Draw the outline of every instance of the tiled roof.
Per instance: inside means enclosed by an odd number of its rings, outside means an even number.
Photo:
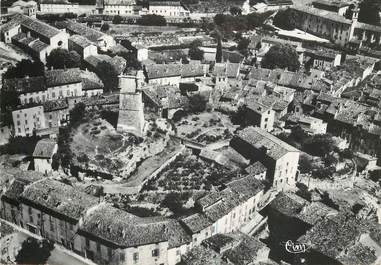
[[[80,35],[86,38],[90,41],[96,43],[101,38],[107,34],[105,34],[99,31],[86,26],[85,24],[75,22],[70,20],[65,20],[67,21],[63,21],[57,22],[57,26],[60,27],[65,28],[70,32]]]
[[[26,179],[18,178],[12,180],[10,185],[9,186],[3,194],[2,196],[2,200],[6,200],[18,204],[18,199],[20,195],[24,190],[25,187],[33,181],[31,181]]]
[[[51,87],[69,84],[79,83],[83,81],[82,80],[80,74],[80,69],[78,68],[72,68],[68,69],[61,69],[49,70],[45,71],[46,83],[47,87]]]
[[[102,81],[94,72],[86,71],[81,71],[80,75],[82,80],[82,86],[83,84],[82,90],[86,91],[88,90],[99,89],[103,89],[104,87],[104,85]]]
[[[291,193],[287,193],[281,192],[275,198],[268,206],[272,209],[277,211],[289,217],[295,217],[301,212],[303,208],[308,202],[302,198],[298,196]]]
[[[60,99],[56,100],[52,100],[46,101],[43,103],[44,112],[49,112],[57,110],[67,109],[68,108],[68,104],[66,100],[67,99]]]
[[[3,89],[6,90],[11,91],[15,91],[21,94],[31,92],[42,91],[46,90],[45,82],[45,78],[41,76],[39,77],[15,78],[13,79],[4,79]]]
[[[58,34],[62,32],[58,30],[58,29],[47,24],[39,20],[30,18],[31,17],[26,17],[21,23],[22,26],[27,28],[45,37],[49,38],[53,37]]]
[[[266,150],[266,155],[276,160],[280,158],[289,152],[298,152],[300,151],[271,134],[256,127],[248,127],[238,133],[238,137],[249,144],[253,146],[257,149],[262,149],[262,148]]]
[[[72,35],[69,39],[69,41],[71,41],[79,46],[83,48],[85,48],[91,45],[96,45],[93,42],[89,41],[86,37],[79,35]]]
[[[257,175],[263,173],[264,173],[268,170],[267,169],[261,162],[257,161],[247,167],[245,169],[246,172],[251,175]]]
[[[205,75],[204,66],[203,64],[183,64],[181,67],[181,77],[185,78],[186,77],[198,77],[203,76]]]
[[[175,64],[149,64],[151,65],[146,65],[146,71],[148,79],[155,79],[168,77],[181,76],[181,65]]]
[[[184,218],[181,220],[185,225],[192,233],[196,233],[210,226],[212,223],[209,219],[202,214],[198,213],[194,214]]]
[[[123,6],[127,6],[136,5],[136,1],[134,0],[104,0],[104,5],[112,5]]]
[[[292,10],[295,10],[300,12],[309,14],[315,16],[319,17],[323,17],[325,19],[344,24],[351,25],[352,21],[349,19],[344,18],[344,17],[337,14],[337,13],[319,9],[311,7],[294,5],[294,6],[291,7]]]
[[[255,178],[255,175],[249,175],[242,178],[233,181],[227,184],[226,185],[229,189],[238,194],[241,198],[242,201],[242,199],[246,200],[256,195],[260,192],[264,190],[265,187],[263,183]]]
[[[351,3],[349,1],[345,1],[327,0],[316,0],[312,2],[313,6],[315,4],[319,4],[323,5],[336,7],[339,8],[349,6]]]
[[[339,213],[335,210],[336,209],[331,208],[324,204],[320,202],[313,202],[309,204],[308,204],[298,213],[297,218],[311,225],[315,225],[321,218],[325,217],[330,214],[330,215]]]
[[[57,144],[56,141],[55,141],[51,139],[43,139],[39,141],[38,141],[35,147],[33,154],[33,158],[48,158],[50,159],[53,155]]]
[[[190,242],[190,238],[175,220],[159,218],[141,218],[129,213],[106,204],[100,204],[97,208],[88,213],[84,218],[83,223],[80,228],[79,234],[85,232],[85,233],[107,241],[113,244],[124,248],[129,247],[136,247],[141,245],[152,244],[168,241],[170,247],[178,246]]]
[[[180,1],[150,1],[149,4],[151,6],[181,6],[181,5]]]
[[[22,201],[26,203],[31,204],[45,211],[50,211],[52,215],[57,215],[63,218],[67,218],[72,221],[78,221],[87,209],[97,204],[98,200],[97,198],[90,196],[76,188],[58,181],[50,179],[43,179],[28,186],[24,191],[21,196]]]
[[[28,46],[32,49],[32,50],[36,52],[40,52],[48,48],[49,46],[49,45],[43,42],[38,39],[34,41]]]
[[[27,18],[28,17],[21,14],[16,14],[14,15],[13,15],[12,19],[6,23],[0,26],[0,31],[3,32],[9,31],[9,30],[14,28],[15,27],[20,25],[22,21],[26,20]]]

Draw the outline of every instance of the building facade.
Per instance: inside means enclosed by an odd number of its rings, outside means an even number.
[[[20,136],[24,137],[33,135],[35,129],[41,129],[45,128],[45,118],[44,113],[43,106],[40,105],[32,107],[28,107],[16,110],[12,112],[12,116],[15,130],[15,136]]]

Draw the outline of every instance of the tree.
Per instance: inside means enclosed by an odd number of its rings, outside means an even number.
[[[284,69],[286,68],[291,71],[296,71],[300,68],[300,63],[298,59],[299,57],[295,49],[289,45],[277,44],[273,46],[272,46],[263,58],[261,63],[262,67],[271,69],[278,68]]]
[[[358,20],[361,22],[370,24],[375,25],[380,25],[380,17],[378,3],[379,5],[379,0],[365,0],[360,3],[359,8],[360,8]]]
[[[222,41],[220,37],[219,36],[217,41],[216,57],[216,62],[218,63],[222,62]]]
[[[219,26],[222,26],[225,21],[225,15],[221,14],[217,14],[214,18],[214,23]]]
[[[206,107],[207,99],[203,96],[199,94],[192,95],[194,96],[189,97],[189,108],[190,112],[195,113],[197,113],[205,111]]]
[[[115,16],[114,16],[112,21],[114,25],[115,24],[120,24],[123,20],[123,18],[121,16],[117,15]]]
[[[157,15],[153,14],[148,14],[150,15],[146,15],[140,16],[142,17],[137,20],[137,24],[141,25],[152,26],[164,26],[168,23],[166,23],[166,19],[162,16]]]
[[[111,63],[106,61],[101,61],[103,62],[98,63],[96,67],[95,71],[104,84],[104,91],[107,92],[113,91],[117,89],[118,87],[118,75],[119,75],[118,71],[115,66]]]
[[[199,48],[199,46],[203,43],[201,42],[202,41],[196,40],[191,43],[190,48],[188,54],[190,58],[190,59],[195,60],[203,60],[204,58],[204,51]]]
[[[103,23],[100,28],[101,31],[103,32],[107,32],[110,28],[109,24],[107,23]]]
[[[234,16],[241,15],[242,13],[242,11],[239,7],[235,6],[231,6],[230,9],[230,13]]]
[[[81,58],[77,52],[73,51],[69,52],[68,50],[60,48],[57,48],[52,50],[47,58],[47,63],[46,63],[48,68],[52,67],[55,69],[60,69],[69,68],[80,67]]]
[[[74,107],[69,113],[70,119],[71,124],[75,126],[77,124],[81,122],[85,116],[86,106],[84,103],[80,102],[81,103],[77,103]]]
[[[296,20],[295,14],[290,10],[292,9],[287,9],[285,10],[279,10],[274,17],[273,22],[273,23],[275,26],[285,30],[291,30],[295,29],[296,25],[297,25]]]
[[[248,47],[250,43],[250,40],[246,38],[242,38],[238,43],[237,48],[240,53],[246,56],[248,55]]]
[[[44,74],[44,64],[40,61],[33,61],[26,59],[22,59],[21,61],[17,63],[15,67],[11,67],[3,74],[3,78],[5,79],[18,78],[22,78],[26,76],[34,77],[35,76],[43,76]]]
[[[306,155],[302,154],[300,157],[299,164],[299,169],[301,173],[308,173],[312,171],[313,166],[311,160]]]
[[[266,11],[268,12],[260,13],[254,13],[256,12],[251,13],[246,16],[246,20],[247,28],[250,29],[254,29],[252,28],[263,26],[264,22],[273,14],[273,11]]]
[[[319,134],[307,139],[303,145],[303,150],[308,153],[312,155],[321,157],[325,157],[331,153],[334,149],[335,148],[334,141],[331,135],[327,134]]]
[[[46,264],[47,261],[51,254],[51,252],[54,248],[54,244],[47,240],[38,240],[34,238],[30,237],[29,237],[22,243],[22,247],[18,253],[16,257],[16,260],[17,264]]]

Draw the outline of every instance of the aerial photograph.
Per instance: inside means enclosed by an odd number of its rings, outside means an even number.
[[[381,0],[0,0],[0,265],[381,265]]]

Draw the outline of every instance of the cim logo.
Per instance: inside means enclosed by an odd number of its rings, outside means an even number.
[[[290,240],[288,240],[285,244],[285,248],[287,252],[296,254],[297,253],[302,253],[306,252],[307,248],[305,244],[301,243],[295,243]]]

